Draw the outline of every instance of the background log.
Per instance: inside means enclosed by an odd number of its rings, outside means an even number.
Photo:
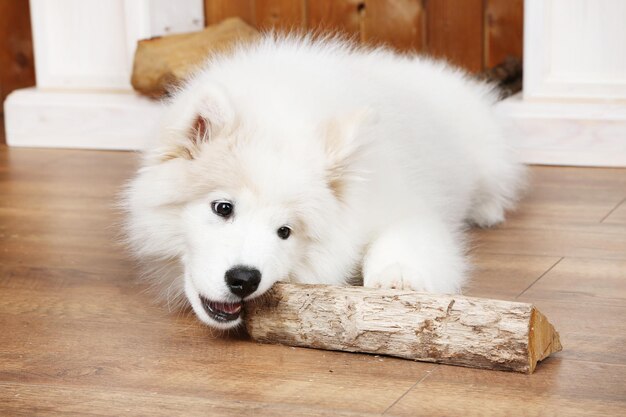
[[[227,51],[237,43],[255,39],[259,36],[259,32],[238,18],[229,18],[218,24],[209,27],[199,32],[172,35],[139,41],[135,55],[131,83],[134,89],[145,95],[156,98],[166,95],[179,85],[211,55]]]
[[[380,354],[416,360],[481,368],[532,373],[538,361],[562,349],[558,334],[545,317],[531,304],[516,302],[474,298],[454,295],[438,295],[391,289],[385,290],[360,287],[343,287],[278,283],[262,300],[246,305],[246,326],[249,334],[255,341],[325,349]]]

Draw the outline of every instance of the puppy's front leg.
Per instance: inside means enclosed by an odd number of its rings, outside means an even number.
[[[363,269],[364,286],[382,288],[395,288],[438,293],[459,293],[468,268],[464,256],[463,244],[459,231],[437,217],[427,216],[427,218],[416,217],[392,224],[379,235],[371,244],[364,258]]]

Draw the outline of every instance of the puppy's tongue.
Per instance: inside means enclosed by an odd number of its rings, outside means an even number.
[[[242,308],[242,302],[232,303],[211,302],[211,306],[214,310],[224,312],[230,314],[236,314],[240,312]]]

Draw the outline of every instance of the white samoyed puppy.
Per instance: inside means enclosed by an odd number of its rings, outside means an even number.
[[[135,255],[153,271],[154,281],[166,297],[186,298],[200,320],[213,327],[225,329],[241,324],[242,302],[262,295],[277,281],[340,285],[362,276],[364,286],[446,293],[459,293],[468,271],[462,232],[467,223],[487,227],[503,222],[505,211],[514,205],[524,171],[511,150],[509,138],[493,115],[492,106],[498,97],[490,86],[471,80],[465,72],[426,58],[397,55],[386,49],[364,49],[338,39],[313,40],[308,37],[268,35],[260,42],[212,59],[171,100],[158,145],[146,153],[141,169],[129,185],[124,196],[128,242]]]

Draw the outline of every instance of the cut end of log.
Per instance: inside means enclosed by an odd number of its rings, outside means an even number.
[[[529,342],[528,346],[529,354],[529,368],[528,373],[533,373],[538,362],[546,358],[553,353],[561,351],[562,347],[559,334],[543,314],[533,307],[531,313],[531,317],[529,323]]]

